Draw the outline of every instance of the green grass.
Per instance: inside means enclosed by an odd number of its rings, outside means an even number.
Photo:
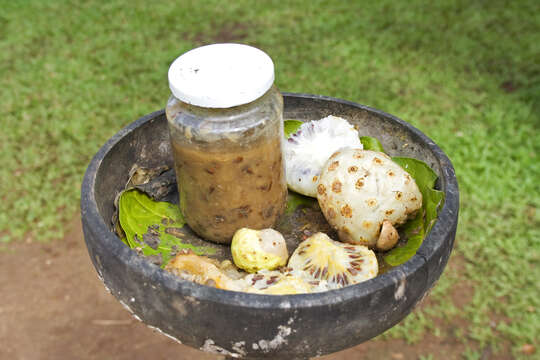
[[[430,306],[409,316],[405,322],[385,335],[418,341],[426,331],[441,331],[434,321],[450,322],[457,317],[468,321],[468,326],[453,335],[470,347],[469,358],[488,345],[496,350],[508,342],[517,357],[522,344],[538,344],[534,334],[540,334],[539,302],[540,196],[540,105],[540,7],[537,1],[506,2],[428,1],[393,2],[295,1],[287,5],[282,1],[208,1],[160,2],[150,5],[144,1],[3,1],[0,16],[0,200],[0,242],[27,237],[42,241],[62,236],[65,224],[77,211],[81,178],[90,158],[112,134],[138,117],[163,107],[169,93],[166,76],[169,64],[177,55],[203,42],[238,39],[266,50],[276,62],[277,83],[281,90],[330,95],[377,107],[411,122],[436,141],[452,159],[457,172],[461,195],[460,221],[454,255],[465,258],[459,274],[447,271],[434,290]],[[463,280],[475,288],[471,302],[458,309],[448,295]],[[223,29],[236,29],[236,34],[224,34]]]

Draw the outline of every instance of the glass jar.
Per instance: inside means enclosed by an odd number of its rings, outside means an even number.
[[[264,52],[249,46],[237,44],[214,44],[195,49],[179,57],[171,66],[169,73],[169,81],[172,93],[166,108],[180,199],[180,208],[187,223],[196,233],[205,239],[221,243],[229,243],[237,230],[243,227],[258,229],[271,227],[284,210],[287,196],[287,189],[282,151],[283,131],[283,102],[281,94],[273,84],[274,70],[272,61]]]

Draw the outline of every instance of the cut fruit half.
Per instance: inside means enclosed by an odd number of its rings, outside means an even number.
[[[316,233],[301,243],[290,257],[288,267],[305,277],[309,282],[325,281],[328,288],[333,289],[355,284],[372,278],[376,276],[378,272],[378,263],[375,254],[365,246],[348,244],[343,243],[333,240],[323,233]]]
[[[350,147],[362,149],[362,147],[357,130],[346,120],[342,118],[334,116],[329,116],[322,119],[303,123],[298,130],[287,139],[284,147],[287,184],[290,189],[307,196],[316,197],[318,180],[324,165],[330,156],[339,149]]]

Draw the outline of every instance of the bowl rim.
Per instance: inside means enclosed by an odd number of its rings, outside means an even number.
[[[444,184],[445,202],[437,219],[447,221],[437,221],[415,255],[405,263],[393,268],[387,272],[367,281],[339,289],[318,293],[287,295],[264,295],[218,289],[181,279],[140,257],[120,240],[111,230],[100,214],[98,209],[94,190],[97,173],[104,158],[124,137],[149,121],[163,116],[164,110],[158,110],[140,118],[121,129],[104,144],[94,156],[85,173],[81,189],[81,215],[83,223],[87,222],[86,230],[92,233],[95,239],[101,239],[109,250],[110,256],[116,257],[133,271],[164,287],[173,292],[192,297],[199,301],[212,302],[227,305],[263,309],[297,309],[307,307],[333,305],[367,296],[390,286],[397,287],[400,282],[424,266],[429,260],[446,241],[453,241],[451,234],[457,224],[457,214],[459,206],[459,196],[457,180],[451,161],[438,145],[412,125],[392,115],[377,109],[346,100],[320,95],[283,92],[283,98],[296,98],[334,102],[355,107],[388,118],[406,128],[421,140],[434,155],[441,167],[441,180]],[[426,255],[425,251],[432,245],[436,245]],[[436,242],[435,236],[444,241]],[[84,241],[89,241],[86,235]]]

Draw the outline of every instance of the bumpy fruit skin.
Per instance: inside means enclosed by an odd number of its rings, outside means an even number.
[[[234,234],[231,244],[231,251],[235,265],[244,270],[251,273],[265,269],[270,271],[286,264],[288,257],[288,253],[285,240],[280,233],[272,229],[265,229],[260,231],[244,228],[242,228]]]
[[[293,274],[306,279],[309,284],[327,289],[334,289],[358,283],[372,278],[376,276],[378,272],[378,262],[375,254],[365,246],[346,244],[333,240],[323,233],[316,233],[301,243],[290,257],[288,265]]]
[[[383,221],[387,220],[392,224],[402,224],[422,207],[422,196],[413,178],[387,155],[379,152],[359,149],[343,149],[333,154],[328,160],[322,172],[317,189],[317,196],[319,204],[327,220],[338,232],[340,240],[348,243],[364,245],[371,247],[375,246],[380,233]]]
[[[329,116],[320,120],[316,120],[304,123],[300,128],[285,141],[284,146],[284,152],[287,184],[290,189],[307,196],[316,197],[318,180],[322,169],[329,156],[339,149],[347,147],[362,148],[357,130],[349,123],[345,119],[334,116]]]

